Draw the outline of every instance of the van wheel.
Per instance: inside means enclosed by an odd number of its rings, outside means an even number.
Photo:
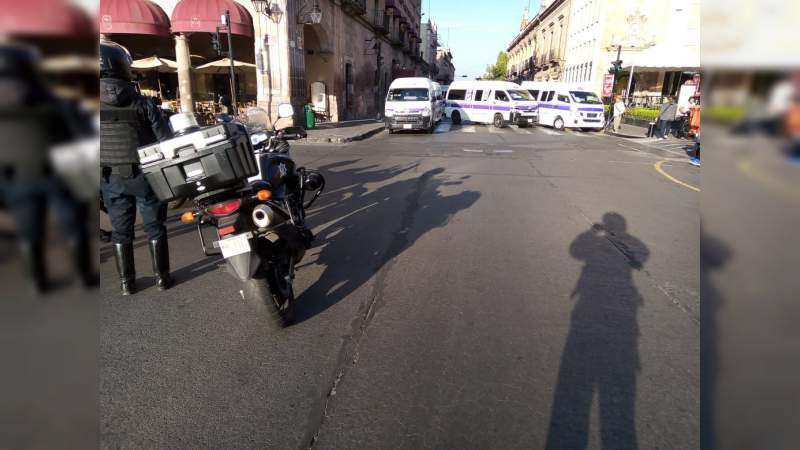
[[[553,123],[553,127],[557,130],[563,130],[564,128],[564,119],[559,116],[557,117],[556,117]]]
[[[459,112],[457,111],[455,111],[451,113],[451,119],[453,123],[453,124],[457,125],[461,124],[461,117]]]
[[[502,128],[505,126],[505,122],[503,118],[502,114],[498,113],[494,116],[493,124],[495,128]]]

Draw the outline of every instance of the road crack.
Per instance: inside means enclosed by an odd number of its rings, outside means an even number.
[[[341,348],[337,366],[330,387],[318,407],[313,409],[309,421],[308,431],[304,440],[308,444],[305,448],[312,449],[318,441],[323,427],[328,417],[328,413],[339,386],[346,376],[349,370],[356,366],[359,358],[359,351],[367,330],[384,299],[384,291],[386,278],[394,265],[397,256],[401,254],[408,244],[408,235],[420,206],[420,199],[424,192],[427,184],[436,175],[442,173],[444,169],[435,169],[426,172],[419,177],[413,190],[406,198],[406,205],[402,213],[399,228],[394,232],[391,240],[378,264],[379,269],[376,273],[375,280],[369,300],[360,309],[361,313],[353,321],[351,325],[352,332],[344,341]]]

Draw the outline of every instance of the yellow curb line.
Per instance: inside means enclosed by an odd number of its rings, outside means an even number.
[[[759,182],[775,192],[797,199],[798,197],[798,192],[795,187],[784,183],[778,179],[771,177],[756,169],[749,160],[742,159],[737,162],[737,168],[742,174],[755,181]]]
[[[695,187],[677,179],[664,171],[661,166],[667,161],[663,160],[658,162],[654,166],[655,170],[668,179],[680,185],[697,192],[701,191],[699,188]]]

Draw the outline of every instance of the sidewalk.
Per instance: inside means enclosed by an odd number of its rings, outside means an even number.
[[[361,140],[368,138],[380,132],[384,129],[384,122],[370,119],[368,120],[362,120],[319,124],[313,129],[307,130],[307,138],[299,141],[299,143],[318,144],[323,144],[334,143],[338,144]]]

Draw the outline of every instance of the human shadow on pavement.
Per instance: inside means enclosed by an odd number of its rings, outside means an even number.
[[[546,449],[582,449],[587,448],[592,401],[596,393],[598,398],[601,442],[604,449],[637,449],[635,409],[637,375],[639,370],[637,310],[644,303],[632,280],[633,270],[641,270],[650,253],[643,242],[626,232],[626,219],[618,213],[610,212],[603,215],[603,224],[595,224],[576,238],[569,247],[571,256],[585,263],[571,298],[578,297],[571,315],[570,329],[562,356],[552,409]]]
[[[713,272],[723,269],[732,257],[732,252],[725,243],[701,230],[700,251],[700,273],[701,295],[700,312],[702,325],[700,329],[700,414],[701,448],[707,450],[716,450],[719,446],[716,423],[716,389],[719,372],[719,341],[717,315],[723,301],[722,294],[713,283],[711,276]]]
[[[462,191],[452,195],[443,195],[438,189],[445,186],[449,189],[462,183],[466,177],[451,178],[446,175],[444,169],[437,168],[420,173],[418,164],[407,164],[378,169],[374,166],[340,168],[320,167],[326,178],[328,188],[322,205],[308,214],[308,223],[315,228],[317,239],[314,245],[321,248],[316,260],[305,261],[301,267],[313,264],[321,265],[324,269],[318,279],[298,296],[295,312],[295,322],[299,323],[317,315],[348,296],[375,276],[378,272],[430,230],[446,225],[455,214],[472,206],[481,195],[474,191]]]

